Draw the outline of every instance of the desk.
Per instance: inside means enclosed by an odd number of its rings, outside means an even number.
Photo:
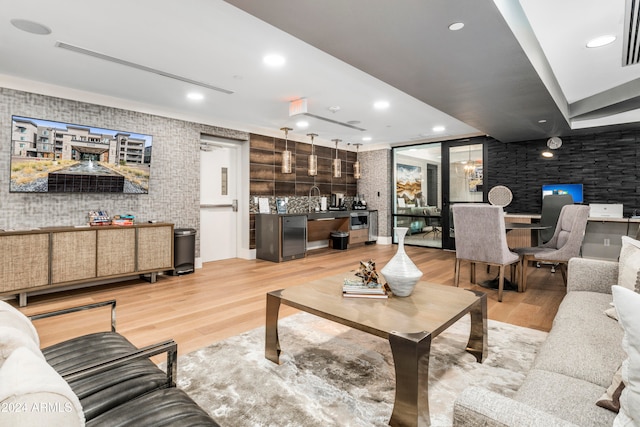
[[[618,259],[621,247],[621,236],[626,235],[631,237],[635,237],[638,231],[640,223],[640,218],[605,218],[589,217],[581,250],[582,257],[616,261]],[[524,239],[528,239],[528,233],[521,230],[512,229],[507,236],[509,247],[523,247],[536,246],[533,244],[526,244]],[[531,223],[535,218],[540,218],[540,214],[521,214],[507,213],[504,220],[510,223]]]
[[[538,245],[538,231],[551,228],[551,226],[544,226],[538,223],[532,223],[510,222],[506,222],[505,227],[508,233],[513,230],[530,230],[530,245],[526,246],[508,245],[511,247],[534,247]]]

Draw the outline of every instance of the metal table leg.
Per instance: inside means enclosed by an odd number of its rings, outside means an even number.
[[[281,290],[280,291],[268,292],[266,298],[266,306],[265,351],[265,357],[275,363],[279,365],[279,356],[281,351],[278,334],[278,322],[279,310],[281,302],[280,296]]]
[[[413,427],[430,425],[430,417],[428,399],[429,358],[431,342],[431,335],[427,333],[404,334],[392,332],[389,336],[389,340],[393,356],[396,376],[396,386],[394,406],[391,418],[389,422],[389,426],[408,426]]]

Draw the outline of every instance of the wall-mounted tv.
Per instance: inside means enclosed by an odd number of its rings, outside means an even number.
[[[559,194],[570,194],[573,198],[574,203],[583,203],[583,184],[548,184],[542,186],[542,195],[543,199],[546,195]]]
[[[13,115],[12,119],[10,192],[43,193],[108,193],[147,194],[149,190],[149,181],[151,165],[152,136],[148,135],[25,117]]]

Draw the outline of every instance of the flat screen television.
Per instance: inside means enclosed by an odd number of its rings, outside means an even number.
[[[574,203],[583,203],[583,184],[547,184],[542,186],[542,195],[543,199],[546,195],[550,195],[554,194],[558,195],[565,194],[570,194],[573,198]]]
[[[10,170],[10,192],[41,193],[106,193],[147,194],[149,190],[149,181],[151,166],[152,136],[148,135],[25,117],[13,115],[12,120]]]

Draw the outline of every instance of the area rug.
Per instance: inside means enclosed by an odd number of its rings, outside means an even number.
[[[388,341],[306,313],[299,313],[280,320],[279,333],[282,352],[279,366],[264,358],[264,328],[258,328],[180,357],[178,363],[178,387],[183,389],[221,425],[226,427],[293,426],[388,426],[394,400],[395,380],[392,357]],[[452,426],[453,401],[466,386],[477,385],[508,396],[513,394],[521,383],[547,333],[489,320],[489,356],[481,365],[464,349],[469,335],[469,317],[465,316],[432,342],[429,377],[429,401],[432,427]]]

